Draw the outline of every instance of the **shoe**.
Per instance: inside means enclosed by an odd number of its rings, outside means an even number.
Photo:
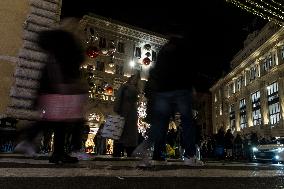
[[[17,153],[24,154],[25,157],[36,157],[37,155],[35,148],[35,146],[31,143],[27,141],[23,141],[19,143],[19,145],[18,143],[14,149],[14,153]]]
[[[200,160],[198,160],[195,156],[193,157],[189,157],[191,158],[184,157],[184,164],[188,166],[204,166],[204,162]]]
[[[92,155],[84,152],[73,152],[69,155],[72,157],[75,157],[79,160],[94,160],[95,158],[96,157]]]
[[[78,158],[69,156],[70,155],[52,155],[49,159],[49,163],[61,164],[62,163],[78,163],[79,159],[78,161]]]

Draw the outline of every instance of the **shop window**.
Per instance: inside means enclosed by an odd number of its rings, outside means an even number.
[[[280,111],[279,95],[278,92],[278,82],[275,82],[273,83],[267,87],[267,91],[268,97],[267,95],[268,101],[269,115],[270,123],[272,127],[280,121],[280,116],[281,118]]]
[[[240,102],[240,125],[241,129],[243,129],[247,127],[247,123],[246,110],[246,103],[245,99],[241,99]]]
[[[261,124],[261,114],[260,97],[260,91],[257,91],[251,95],[252,101],[252,111],[253,125],[256,126]]]

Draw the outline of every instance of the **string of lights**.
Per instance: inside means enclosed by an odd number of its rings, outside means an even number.
[[[284,19],[283,5],[276,0],[258,0],[257,2],[254,0],[227,0],[225,1],[231,3],[240,8],[247,11],[264,19],[266,19],[275,23],[283,27]]]
[[[259,0],[267,6],[275,10],[276,11],[282,12],[280,13],[284,15],[284,12],[282,11],[283,10],[278,7],[276,7],[268,3],[263,0]]]
[[[271,21],[277,24],[282,26],[283,25],[281,21],[279,21],[267,14],[262,13],[262,12],[255,10],[257,9],[253,9],[253,8],[248,6],[243,3],[238,1],[239,0],[227,0],[227,2],[229,2],[240,8],[249,12],[253,14],[263,18],[264,19]]]
[[[256,7],[257,8],[261,9],[265,12],[273,15],[274,16],[279,18],[283,21],[284,21],[284,17],[279,14],[280,13],[275,12],[270,9],[267,8],[262,5],[251,0],[246,0],[247,3],[251,4],[251,5]]]
[[[284,8],[284,7],[281,3],[277,2],[274,0],[269,0],[276,5],[281,7]]]

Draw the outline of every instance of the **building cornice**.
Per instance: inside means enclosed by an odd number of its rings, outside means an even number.
[[[272,43],[275,43],[276,46],[279,41],[279,38],[284,36],[281,35],[284,33],[284,28],[282,27],[276,32],[252,53],[247,57],[237,66],[223,78],[217,81],[217,83],[213,85],[210,89],[210,91],[212,91],[219,86],[224,85],[224,83],[230,80],[234,77],[240,72],[247,67],[258,58],[260,57],[262,52],[264,51],[269,47],[271,47],[271,45],[275,45]]]
[[[252,52],[253,52],[260,47],[280,29],[279,26],[278,26],[271,22],[270,22],[266,24],[260,32],[251,42],[235,55],[231,63],[232,68],[235,68],[238,64],[238,63],[243,61],[249,57],[251,53]]]
[[[121,23],[117,21],[108,19],[104,17],[93,14],[89,14],[91,15],[85,15],[82,20],[81,23],[88,25],[93,25],[97,27],[112,33],[117,33],[121,35],[123,35],[129,38],[135,39],[139,41],[142,40],[149,43],[160,46],[164,45],[168,40],[168,39],[160,34],[159,34],[139,28],[122,23]]]

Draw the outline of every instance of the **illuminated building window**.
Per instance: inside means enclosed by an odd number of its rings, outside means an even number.
[[[237,91],[240,91],[242,86],[244,82],[243,76],[240,76],[237,80]]]
[[[234,104],[231,104],[229,107],[230,125],[231,130],[235,130],[236,126],[235,112],[235,108]]]
[[[254,126],[262,124],[261,123],[261,113],[260,98],[260,91],[257,91],[251,95],[252,101],[252,112],[253,124]]]
[[[230,97],[234,92],[234,83],[230,83],[232,84],[229,84],[228,89],[228,97]]]
[[[249,76],[249,80],[252,81],[256,79],[258,77],[259,77],[258,65],[256,66],[254,66],[250,68]]]
[[[270,70],[273,66],[273,62],[272,57],[270,54],[264,61],[262,65],[264,71],[266,72]]]
[[[270,123],[273,128],[273,125],[278,123],[280,120],[280,106],[279,101],[278,86],[278,82],[275,82],[273,83],[267,87],[268,97],[268,103]]]
[[[119,53],[125,53],[125,44],[121,42],[118,42],[118,49],[117,49]]]
[[[240,102],[240,125],[241,129],[243,129],[247,127],[247,123],[246,110],[246,103],[245,99],[241,99]]]

